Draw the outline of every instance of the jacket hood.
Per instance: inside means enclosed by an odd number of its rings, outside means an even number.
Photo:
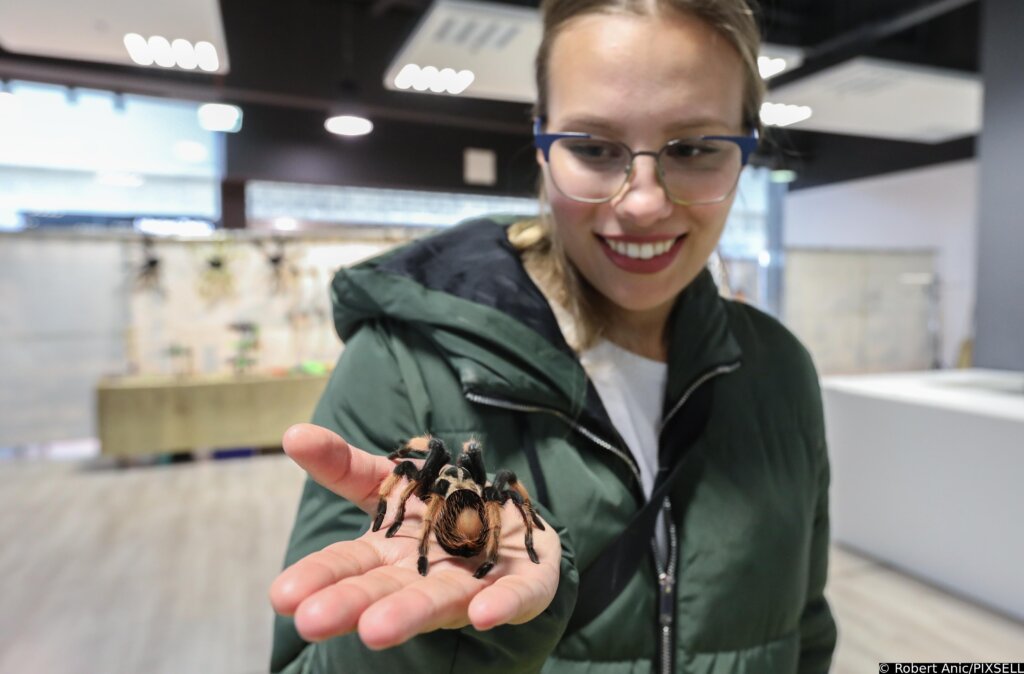
[[[332,284],[335,327],[344,342],[366,321],[397,320],[420,330],[446,357],[457,372],[465,392],[540,402],[576,418],[587,408],[601,405],[577,358],[564,339],[548,303],[527,274],[517,252],[507,240],[506,229],[518,217],[471,220],[337,273]],[[704,270],[680,295],[670,317],[669,381],[665,405],[672,405],[702,373],[718,365],[738,361],[741,352],[728,327],[727,311],[708,270]]]

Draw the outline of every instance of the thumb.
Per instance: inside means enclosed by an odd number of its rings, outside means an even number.
[[[386,458],[368,453],[349,444],[337,434],[325,428],[310,424],[299,424],[291,427],[283,434],[282,445],[285,453],[309,474],[314,481],[355,504],[369,514],[376,511],[379,485],[394,469],[394,464]]]

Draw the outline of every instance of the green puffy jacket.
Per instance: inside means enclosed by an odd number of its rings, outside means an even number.
[[[744,304],[723,300],[706,270],[681,295],[670,317],[669,373],[664,408],[669,420],[693,383],[714,382],[710,419],[670,494],[673,552],[668,575],[660,575],[651,551],[620,595],[594,620],[571,634],[564,634],[577,598],[579,579],[603,548],[620,534],[645,501],[635,463],[616,432],[542,295],[526,274],[504,231],[508,222],[477,219],[338,273],[332,285],[336,327],[346,347],[312,419],[364,450],[385,454],[399,441],[428,431],[456,447],[472,435],[482,441],[489,471],[512,469],[541,503],[540,513],[560,532],[563,550],[560,586],[551,607],[530,623],[479,632],[470,627],[421,635],[401,647],[371,652],[353,634],[310,645],[299,638],[290,619],[277,617],[271,667],[274,672],[471,672],[475,673],[550,672],[609,674],[660,671],[717,674],[827,673],[837,632],[824,593],[828,550],[828,466],[818,380],[808,353],[779,322]],[[287,565],[338,540],[355,538],[368,529],[369,516],[315,483],[307,480],[286,558]],[[672,433],[668,423],[661,436],[661,457],[673,457]],[[674,600],[659,608],[661,595]]]

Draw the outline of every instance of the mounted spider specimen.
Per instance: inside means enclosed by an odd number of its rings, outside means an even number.
[[[443,549],[451,555],[469,558],[485,552],[485,560],[473,575],[482,579],[497,562],[501,531],[502,505],[511,500],[525,523],[525,546],[531,562],[540,563],[533,545],[533,527],[544,530],[544,526],[534,509],[526,489],[512,471],[504,470],[497,472],[493,483],[487,482],[481,446],[475,439],[467,441],[453,466],[450,453],[441,439],[427,436],[412,439],[388,457],[398,462],[392,474],[380,485],[378,510],[371,528],[377,532],[382,525],[387,511],[387,498],[403,477],[409,482],[402,491],[394,520],[385,535],[389,538],[396,534],[404,521],[406,503],[413,494],[427,505],[420,536],[418,572],[427,576],[429,539],[432,532]],[[420,470],[406,457],[426,454],[423,466]]]

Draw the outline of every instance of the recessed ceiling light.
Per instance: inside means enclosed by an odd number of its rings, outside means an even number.
[[[123,42],[127,50],[132,61],[141,66],[151,66],[154,62],[147,40],[142,36],[136,33],[128,33],[123,37]]]
[[[150,53],[156,65],[166,68],[170,68],[175,66],[175,61],[174,54],[169,41],[163,36],[156,35],[149,38],[147,42]]]
[[[456,95],[465,91],[475,81],[475,74],[469,70],[456,71],[452,68],[439,69],[430,65],[422,67],[416,64],[411,63],[405,65],[396,76],[393,82],[396,88],[406,90],[410,88],[420,92],[445,93]]]
[[[780,104],[765,102],[762,106],[760,112],[761,119],[766,125],[773,126],[788,126],[808,119],[812,116],[813,112],[811,108],[807,106]]]
[[[197,113],[200,125],[204,130],[233,133],[238,132],[242,127],[243,111],[238,107],[233,105],[209,103],[199,106]]]
[[[177,67],[187,70],[194,70],[198,65],[196,50],[190,42],[184,39],[179,38],[174,40],[171,44],[172,51]]]
[[[215,46],[209,42],[201,41],[196,43],[195,48],[195,52],[199,67],[203,70],[209,72],[214,72],[218,70],[220,65],[218,56]]]
[[[773,58],[761,55],[758,59],[758,65],[760,74],[763,79],[768,79],[782,72],[787,69],[787,63],[785,59],[781,58]]]
[[[334,134],[348,136],[359,136],[369,134],[373,128],[372,122],[368,119],[356,116],[346,115],[329,117],[325,122],[324,127],[330,132]]]
[[[220,60],[216,48],[208,41],[199,41],[194,45],[188,40],[181,38],[174,39],[173,42],[162,36],[157,35],[146,38],[136,33],[127,33],[122,40],[132,61],[141,66],[151,66],[155,65],[165,68],[177,67],[186,70],[195,70],[197,67],[208,72],[217,72],[220,67]]]

